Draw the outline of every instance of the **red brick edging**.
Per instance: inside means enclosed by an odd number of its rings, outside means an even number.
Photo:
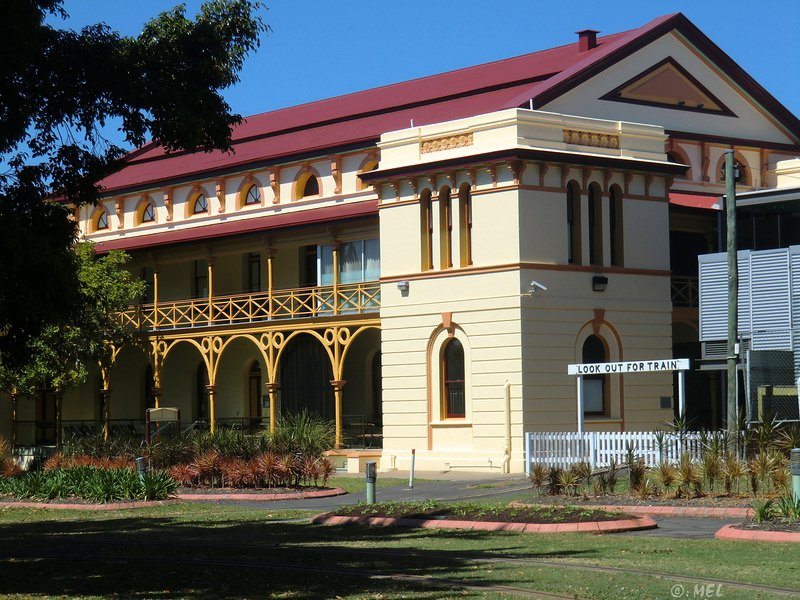
[[[765,541],[774,542],[800,542],[800,533],[771,531],[751,530],[745,530],[735,529],[736,524],[732,525],[727,525],[720,529],[715,535],[715,539]]]
[[[253,501],[268,501],[291,500],[317,498],[337,496],[346,494],[348,492],[342,488],[337,487],[329,489],[306,492],[262,494],[256,493],[241,493],[235,492],[216,494],[178,494],[174,496],[181,501],[209,501],[230,500]]]
[[[348,524],[394,526],[490,531],[509,531],[531,533],[562,533],[569,532],[610,533],[654,528],[658,526],[653,520],[646,516],[638,518],[609,521],[598,521],[579,523],[541,524],[497,522],[482,522],[439,519],[417,519],[378,517],[359,517],[337,516],[326,514],[321,514],[314,517],[310,522],[316,524]]]
[[[320,490],[309,492],[301,492],[290,494],[264,494],[242,493],[208,494],[178,494],[165,501],[139,501],[93,504],[62,502],[58,503],[38,502],[18,502],[14,501],[0,502],[0,510],[4,507],[43,508],[52,509],[64,509],[90,511],[96,511],[143,508],[168,505],[184,501],[232,500],[263,501],[291,500],[326,497],[342,495],[348,493],[342,488],[333,488],[326,490]]]
[[[20,507],[31,508],[62,509],[90,511],[98,511],[139,508],[144,508],[174,504],[178,501],[173,499],[162,501],[140,501],[94,504],[64,503],[30,502],[4,502],[0,503],[0,509],[7,507]]]

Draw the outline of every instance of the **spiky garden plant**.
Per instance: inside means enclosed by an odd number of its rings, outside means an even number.
[[[730,495],[732,487],[737,496],[740,492],[740,482],[741,478],[745,477],[747,473],[746,465],[733,453],[727,453],[723,465],[723,470],[725,481],[726,490]]]
[[[682,455],[676,467],[676,479],[678,487],[677,496],[683,494],[686,498],[690,498],[693,491],[697,489],[698,481],[702,481],[700,474],[695,461],[692,456],[687,453]]]
[[[716,482],[720,475],[721,468],[718,454],[710,451],[707,451],[703,453],[700,463],[702,478],[706,480],[708,484],[709,494],[713,496],[716,490],[715,489]]]
[[[629,464],[629,479],[631,492],[636,491],[641,486],[645,479],[648,469],[644,461],[641,457],[637,457],[633,462]]]
[[[561,476],[563,469],[557,466],[551,466],[548,471],[548,491],[550,495],[560,495],[562,491]]]
[[[537,492],[541,494],[542,489],[547,478],[547,467],[541,463],[535,463],[531,465],[529,478]]]
[[[676,478],[676,474],[675,467],[670,463],[666,461],[662,461],[656,469],[658,478],[663,488],[665,495],[669,496],[670,492],[670,489],[675,482]]]
[[[568,495],[575,495],[582,479],[579,471],[574,466],[561,472],[560,477],[560,483],[562,488],[566,491]]]

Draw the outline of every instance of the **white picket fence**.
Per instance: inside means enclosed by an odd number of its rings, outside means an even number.
[[[699,433],[693,432],[680,435],[664,432],[660,447],[657,438],[657,432],[586,432],[582,434],[574,432],[526,432],[525,439],[526,473],[530,474],[532,464],[538,463],[566,468],[583,461],[589,462],[593,470],[607,466],[614,460],[617,465],[625,464],[629,446],[633,448],[634,455],[642,458],[648,466],[655,466],[664,460],[672,462],[679,460],[681,455],[688,452],[696,457],[700,457],[702,444]]]

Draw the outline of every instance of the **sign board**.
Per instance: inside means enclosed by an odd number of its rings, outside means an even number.
[[[664,371],[676,371],[689,370],[690,359],[667,359],[665,360],[631,361],[625,362],[573,364],[568,365],[568,374],[573,375],[593,375],[634,373]]]
[[[178,408],[162,407],[163,408],[155,408],[147,409],[150,421],[175,421],[179,420]]]

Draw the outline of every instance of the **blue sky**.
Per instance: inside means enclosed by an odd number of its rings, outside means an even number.
[[[248,59],[239,84],[224,93],[234,112],[249,115],[575,42],[575,31],[588,28],[602,31],[600,35],[636,28],[661,15],[682,12],[755,79],[796,115],[800,115],[800,0],[772,0],[758,4],[742,0],[713,1],[699,0],[666,2],[618,0],[496,0],[492,2],[472,0],[338,0],[272,0],[264,17],[273,31],[263,39],[260,50]],[[104,22],[124,35],[137,35],[145,21],[179,3],[173,0],[65,0],[63,5],[71,20],[53,24],[77,29],[89,23]],[[199,11],[200,0],[185,1],[189,16]]]

